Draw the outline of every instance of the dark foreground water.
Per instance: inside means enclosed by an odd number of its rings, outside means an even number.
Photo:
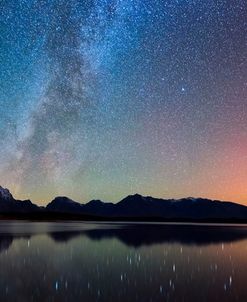
[[[221,301],[247,301],[247,226],[241,226],[186,225],[105,223],[91,223],[69,222],[62,223],[0,222],[0,301],[57,301],[61,302],[66,301],[164,301]]]

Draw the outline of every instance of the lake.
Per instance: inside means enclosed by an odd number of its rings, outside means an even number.
[[[108,301],[192,301],[242,301],[247,301],[247,225],[212,225],[148,223],[107,223],[53,222],[0,221],[0,301]]]

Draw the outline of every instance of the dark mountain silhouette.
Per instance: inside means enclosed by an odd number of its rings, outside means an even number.
[[[9,191],[8,189],[5,189],[0,186],[0,213],[25,213],[36,212],[41,210],[41,208],[34,204],[29,200],[19,201],[21,200],[15,200],[12,195]]]
[[[92,200],[83,206],[83,213],[90,215],[103,216],[107,216],[112,217],[114,214],[115,205],[116,204],[103,202],[99,200]]]
[[[13,200],[14,199],[12,195],[9,190],[0,186],[0,202],[2,199],[2,201],[6,200],[5,201]]]
[[[9,191],[0,187],[0,214],[7,213],[38,213],[32,218],[41,218],[77,219],[98,220],[154,220],[183,221],[230,221],[238,220],[247,221],[247,207],[242,205],[231,202],[226,202],[201,198],[165,199],[154,198],[149,196],[145,197],[138,194],[127,196],[116,204],[103,202],[99,200],[93,200],[85,204],[82,204],[66,197],[57,197],[48,204],[45,208],[39,207],[28,200],[21,201],[15,200]]]
[[[121,217],[159,217],[167,219],[174,219],[178,218],[187,219],[214,219],[237,218],[243,219],[247,218],[247,207],[230,202],[223,202],[216,200],[212,200],[200,198],[185,198],[176,200],[172,199],[167,200],[148,197],[144,197],[137,194],[136,195],[132,195],[125,198],[116,205],[114,215]]]
[[[49,203],[46,208],[47,211],[61,213],[81,213],[82,211],[83,205],[70,199],[66,197],[57,197]]]

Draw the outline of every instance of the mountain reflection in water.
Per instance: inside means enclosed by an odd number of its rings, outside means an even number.
[[[247,278],[247,227],[235,225],[201,225],[126,223],[91,223],[69,222],[62,223],[54,222],[45,223],[19,222],[0,222],[0,301],[155,301],[246,301],[247,293],[245,282]]]

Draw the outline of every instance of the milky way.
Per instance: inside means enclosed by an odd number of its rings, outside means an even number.
[[[221,1],[109,0],[65,1],[7,0],[0,3],[0,53],[1,71],[0,94],[0,184],[11,189],[16,197],[27,198],[44,204],[57,194],[69,196],[81,202],[95,197],[115,202],[125,195],[137,192],[142,194],[164,197],[198,196],[247,202],[247,23],[246,19],[247,11],[245,1]]]

